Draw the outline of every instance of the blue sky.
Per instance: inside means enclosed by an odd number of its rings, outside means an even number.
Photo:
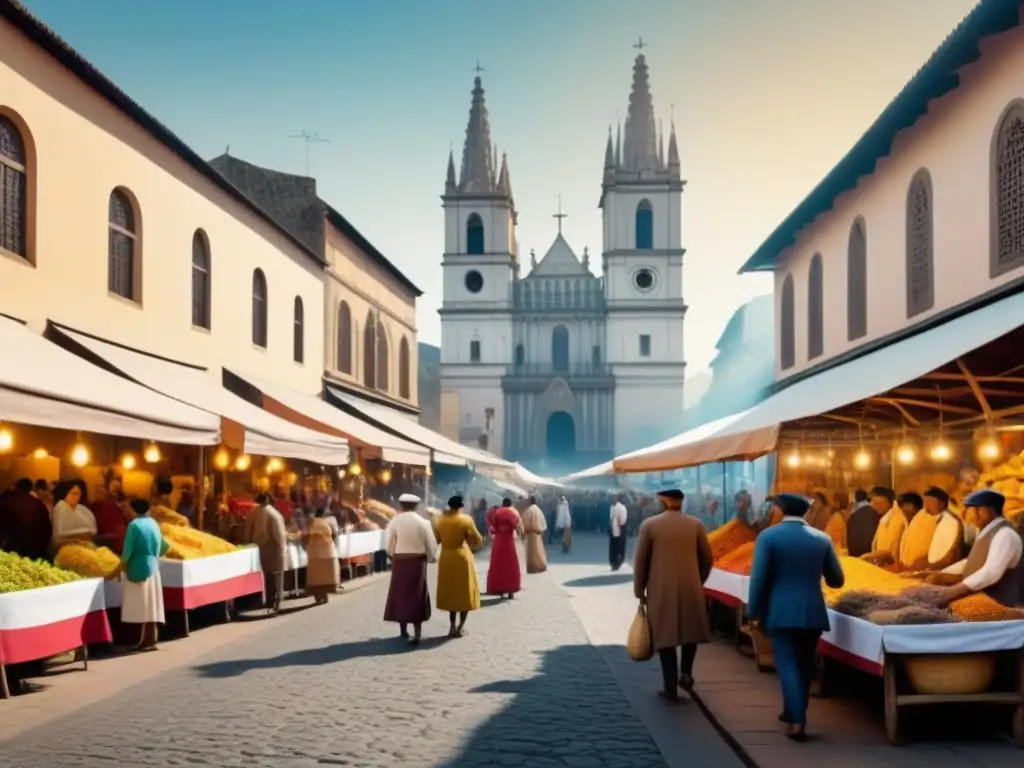
[[[331,140],[312,147],[311,164],[321,195],[339,209],[425,292],[419,307],[420,340],[438,344],[443,232],[440,201],[449,146],[461,151],[475,64],[481,61],[494,141],[507,153],[520,217],[519,247],[543,254],[555,236],[557,197],[563,198],[565,236],[578,253],[601,251],[598,201],[607,127],[626,111],[636,37],[646,40],[656,111],[667,127],[673,105],[687,187],[684,195],[685,297],[690,306],[684,343],[691,374],[708,365],[718,336],[736,305],[772,288],[764,276],[735,276],[737,267],[843,154],[972,6],[973,0],[586,0],[436,0],[301,0],[176,0],[23,0],[28,7],[203,156],[213,157],[230,145],[232,156],[297,174],[305,171],[303,143],[288,137],[306,130]]]

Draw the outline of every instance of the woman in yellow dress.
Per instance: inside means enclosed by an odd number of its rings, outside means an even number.
[[[449,612],[450,625],[449,638],[462,637],[469,612],[480,608],[480,591],[473,553],[483,545],[483,539],[472,518],[462,512],[464,502],[462,496],[453,496],[448,501],[448,508],[435,522],[435,534],[441,550],[438,560],[437,603],[438,610]]]

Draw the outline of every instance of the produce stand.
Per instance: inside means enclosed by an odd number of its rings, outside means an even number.
[[[292,574],[292,588],[288,591],[286,596],[291,597],[298,596],[301,592],[299,577],[300,570],[308,567],[308,556],[305,548],[302,543],[295,541],[289,541],[286,547],[285,572]]]
[[[890,742],[898,744],[900,709],[904,707],[949,703],[971,703],[1002,704],[1015,707],[1013,723],[1013,739],[1018,746],[1024,747],[1024,621],[968,622],[949,624],[882,626],[828,609],[831,630],[823,634],[818,646],[819,653],[845,665],[884,679],[886,732]],[[978,656],[999,652],[1016,654],[1016,678],[1002,686],[1002,690],[990,690],[977,693],[915,693],[904,680],[906,664],[921,656]],[[721,595],[733,604],[746,604],[750,577],[714,569],[705,586],[707,593],[717,599]]]
[[[0,594],[0,698],[7,698],[10,694],[5,669],[7,665],[39,660],[81,648],[84,668],[88,669],[87,645],[112,642],[112,635],[105,609],[103,580],[99,579],[87,579],[50,587]]]
[[[372,560],[369,556],[386,548],[385,543],[385,532],[381,530],[359,532],[348,532],[340,534],[335,542],[342,568],[347,570],[350,578],[355,576],[355,569],[361,566],[366,567],[368,572],[372,572]]]
[[[160,569],[166,610],[180,611],[184,613],[185,635],[189,635],[188,611],[203,606],[218,603],[229,605],[234,599],[251,594],[264,593],[265,587],[258,548],[242,548],[237,551],[208,557],[185,560],[160,559]],[[226,609],[226,618],[230,619],[230,610]]]

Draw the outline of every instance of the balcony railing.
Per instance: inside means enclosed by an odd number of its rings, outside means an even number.
[[[572,363],[565,365],[558,365],[550,363],[525,363],[509,365],[507,369],[507,376],[524,377],[549,377],[560,376],[569,378],[580,377],[606,377],[612,375],[609,366],[605,364],[595,363]]]

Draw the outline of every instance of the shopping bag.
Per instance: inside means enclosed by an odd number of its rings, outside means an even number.
[[[643,662],[653,658],[654,652],[652,633],[645,606],[640,604],[629,630],[627,640],[627,650],[630,656],[634,661]]]

